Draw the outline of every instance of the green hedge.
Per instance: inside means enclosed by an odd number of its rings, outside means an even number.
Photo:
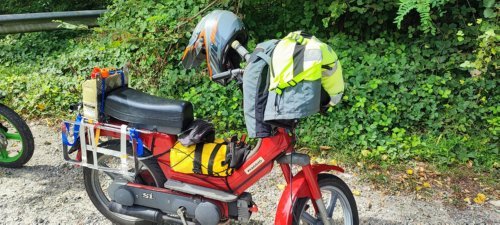
[[[209,10],[220,8],[236,11],[243,17],[251,36],[250,49],[265,39],[281,37],[294,30],[307,30],[330,44],[341,57],[347,88],[343,102],[324,115],[313,116],[302,121],[298,129],[300,145],[316,149],[321,145],[327,145],[344,154],[386,164],[416,159],[443,165],[464,164],[471,160],[478,169],[498,168],[498,134],[500,130],[498,83],[495,72],[498,67],[498,39],[496,18],[485,12],[499,8],[488,1],[468,3],[460,0],[419,1],[418,5],[409,1],[377,0],[299,1],[218,1],[207,3],[201,0],[183,1],[166,0],[153,2],[116,0],[108,7],[109,11],[100,21],[102,27],[86,32],[58,32],[10,35],[0,40],[0,89],[7,90],[15,108],[32,117],[66,114],[68,105],[78,100],[79,92],[78,84],[87,76],[93,66],[119,66],[127,63],[132,70],[133,86],[156,95],[189,100],[195,105],[196,117],[213,120],[220,133],[244,133],[241,90],[234,84],[224,87],[207,80],[206,71],[183,70],[179,60],[195,23]]]
[[[30,0],[29,2],[25,1],[13,0],[2,0],[0,3],[0,14],[32,13],[41,12],[70,11],[79,10],[87,10],[104,9],[107,4],[112,2],[108,0],[91,0],[87,1],[75,0]]]

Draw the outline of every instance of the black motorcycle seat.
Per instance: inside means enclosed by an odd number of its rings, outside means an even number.
[[[120,88],[107,94],[104,107],[104,113],[109,116],[129,123],[135,128],[153,130],[170,134],[178,134],[188,127],[193,120],[193,107],[191,103],[186,101],[167,99],[155,96],[129,88]]]

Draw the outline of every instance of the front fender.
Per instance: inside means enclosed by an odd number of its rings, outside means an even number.
[[[302,170],[293,177],[293,181],[287,185],[283,192],[278,205],[275,218],[275,225],[292,225],[293,221],[293,204],[297,199],[306,197],[311,198],[311,194],[304,176]],[[345,172],[343,168],[336,166],[329,165],[323,164],[312,165],[313,172],[316,177],[320,173],[324,171],[332,171]]]

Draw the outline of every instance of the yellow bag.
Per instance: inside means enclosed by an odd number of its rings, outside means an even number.
[[[200,143],[195,145],[191,145],[187,147],[184,146],[178,141],[170,151],[170,164],[172,169],[177,172],[189,174],[193,173],[214,176],[228,176],[232,173],[232,169],[230,169],[226,157],[228,149],[227,145],[223,139],[216,139],[214,143]]]

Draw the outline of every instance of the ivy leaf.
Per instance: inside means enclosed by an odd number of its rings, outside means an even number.
[[[460,43],[461,42],[464,40],[464,34],[462,30],[459,30],[456,35],[457,35],[457,39]]]
[[[327,18],[323,18],[322,21],[324,28],[328,28],[330,20],[330,17],[325,17]]]
[[[483,5],[485,8],[489,8],[493,7],[493,6],[495,2],[495,0],[483,0]]]
[[[496,16],[496,14],[493,9],[489,8],[488,8],[484,10],[483,14],[485,18],[495,18]]]

